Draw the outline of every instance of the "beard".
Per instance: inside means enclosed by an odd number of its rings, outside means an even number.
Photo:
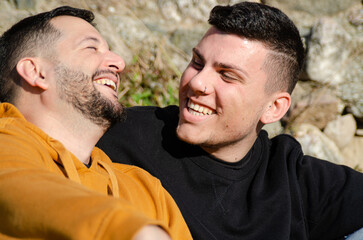
[[[118,122],[122,121],[125,117],[124,107],[117,100],[113,101],[103,96],[95,87],[91,81],[97,76],[104,73],[110,73],[114,74],[113,72],[105,70],[97,71],[91,76],[87,75],[80,71],[73,70],[60,63],[56,63],[55,72],[57,80],[57,89],[60,98],[71,104],[75,109],[82,113],[84,117],[90,120],[95,124],[103,128],[105,131]]]

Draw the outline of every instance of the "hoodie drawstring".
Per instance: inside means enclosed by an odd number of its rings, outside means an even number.
[[[110,178],[111,182],[112,191],[112,195],[117,198],[119,198],[119,188],[116,176],[111,167],[107,164],[99,160],[98,163],[100,165],[106,170]]]
[[[58,151],[60,163],[61,162],[63,164],[65,172],[69,179],[80,184],[82,184],[78,173],[75,165],[74,164],[73,159],[69,151],[67,151],[61,143],[55,140],[51,139],[49,142],[50,144],[57,153]],[[114,197],[119,198],[119,188],[116,176],[114,172],[111,167],[107,164],[99,160],[97,162],[108,174],[111,182],[111,186],[112,194]]]
[[[49,142],[53,149],[57,152],[58,152],[60,161],[63,165],[66,173],[69,179],[78,183],[81,184],[81,181],[79,175],[71,157],[70,152],[67,151],[61,143],[55,140],[51,139]]]

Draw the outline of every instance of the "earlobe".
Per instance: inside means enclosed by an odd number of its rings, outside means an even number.
[[[24,58],[18,61],[16,68],[18,73],[22,78],[26,82],[31,86],[40,88],[44,90],[48,89],[48,84],[43,75],[41,72],[40,66],[36,58]]]
[[[279,120],[285,115],[289,108],[291,103],[291,97],[289,93],[285,92],[280,92],[275,95],[274,100],[270,102],[267,106],[267,108],[261,117],[260,120],[263,124],[266,124],[275,122]]]

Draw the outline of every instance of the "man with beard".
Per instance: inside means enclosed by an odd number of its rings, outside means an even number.
[[[0,136],[0,239],[171,239],[191,239],[189,231],[174,201],[162,187],[159,181],[144,171],[135,167],[112,163],[106,155],[94,146],[99,139],[108,128],[123,117],[123,107],[118,103],[117,92],[120,82],[119,75],[125,67],[123,59],[109,50],[107,43],[91,24],[94,17],[89,11],[68,7],[61,7],[56,9],[23,19],[3,34],[0,39]]]
[[[111,128],[101,140],[99,146],[114,160],[142,167],[158,178],[176,201],[195,239],[295,239],[340,239],[363,226],[363,174],[344,166],[338,166],[303,154],[300,144],[290,136],[284,135],[269,139],[266,132],[261,129],[263,125],[277,121],[283,117],[290,105],[292,92],[303,64],[304,51],[298,30],[289,18],[278,9],[252,2],[244,2],[231,6],[217,6],[211,11],[209,22],[212,26],[193,50],[192,60],[181,77],[179,93],[179,110],[175,105],[164,108],[148,107],[129,108],[126,122],[118,124]]]

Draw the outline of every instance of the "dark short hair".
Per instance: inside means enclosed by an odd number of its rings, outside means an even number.
[[[291,93],[295,86],[304,62],[304,57],[305,53],[303,45],[298,29],[294,24],[283,12],[276,8],[262,4],[250,2],[243,2],[230,6],[217,6],[212,9],[209,19],[209,23],[221,31],[232,34],[235,34],[244,38],[261,42],[266,47],[271,50],[266,59],[264,65],[265,71],[269,74],[266,86],[266,92],[273,92],[279,90],[283,90]]]
[[[19,84],[19,76],[16,71],[16,65],[21,58],[38,56],[42,53],[50,52],[55,41],[61,36],[61,32],[50,24],[50,20],[58,16],[72,16],[80,18],[92,24],[94,18],[94,14],[87,10],[75,8],[67,6],[62,6],[47,12],[40,13],[26,18],[15,24],[0,37],[0,102],[12,102],[16,94],[16,85]]]

